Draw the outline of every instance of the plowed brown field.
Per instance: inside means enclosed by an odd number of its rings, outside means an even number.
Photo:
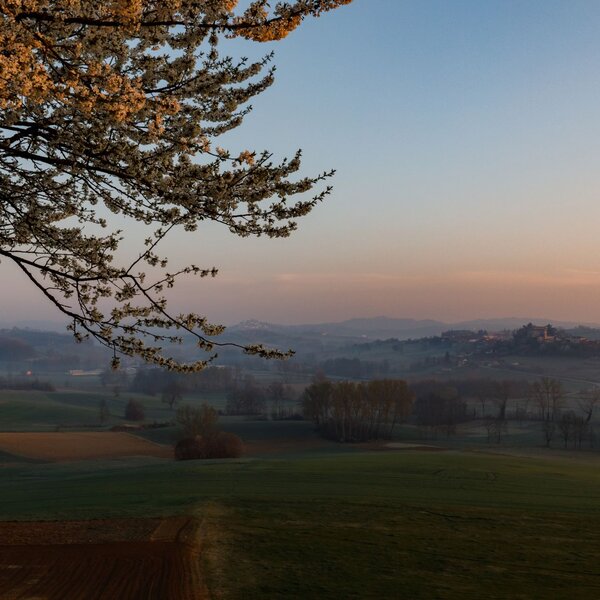
[[[193,522],[185,518],[168,519],[110,520],[82,522],[24,523],[0,523],[0,599],[7,600],[203,600],[209,596],[200,575],[200,559],[196,545],[197,532]]]
[[[173,457],[172,447],[162,445],[122,432],[78,432],[16,433],[2,432],[0,436],[0,450],[13,454],[31,458],[52,461],[68,461],[107,458],[116,458],[126,456],[142,456]]]

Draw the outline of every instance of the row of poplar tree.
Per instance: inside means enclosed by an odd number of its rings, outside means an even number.
[[[306,389],[302,399],[304,416],[314,422],[323,436],[342,442],[355,442],[391,438],[395,425],[405,420],[409,414],[412,406],[414,395],[408,387],[406,381],[389,379],[385,380],[374,380],[360,383],[347,381],[333,382],[326,380],[315,381]]]

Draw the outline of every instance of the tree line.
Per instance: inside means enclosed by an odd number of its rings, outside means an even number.
[[[408,383],[402,380],[374,380],[359,383],[348,381],[333,382],[320,375],[306,388],[301,400],[304,417],[314,422],[320,434],[327,438],[343,442],[357,442],[381,439],[391,439],[396,424],[409,421],[427,435],[448,437],[456,434],[459,425],[468,422],[479,423],[487,434],[487,442],[500,443],[507,436],[510,421],[539,423],[542,442],[547,447],[558,444],[566,448],[581,448],[585,443],[592,448],[596,443],[593,418],[600,401],[600,389],[596,388],[579,392],[570,400],[559,380],[545,377],[533,382],[518,380],[494,380],[483,378],[448,380],[424,380]]]
[[[293,405],[297,399],[291,387],[280,381],[273,381],[266,385],[261,385],[252,374],[242,374],[241,369],[228,367],[210,367],[202,371],[191,373],[179,373],[156,368],[140,369],[130,383],[124,371],[107,370],[101,374],[101,383],[112,388],[116,396],[123,389],[155,396],[160,395],[163,402],[173,410],[181,403],[186,393],[225,392],[227,397],[224,413],[231,415],[268,415],[274,420],[298,417],[298,412]]]
[[[238,370],[228,367],[209,367],[201,371],[192,373],[180,373],[158,368],[151,368],[141,369],[137,371],[130,384],[131,391],[154,395],[162,394],[170,388],[178,387],[181,391],[201,392],[225,391],[231,388],[239,375]],[[122,376],[120,371],[106,370],[102,375],[103,383],[109,384]]]
[[[323,378],[314,382],[307,387],[302,398],[302,405],[304,416],[315,423],[322,436],[342,442],[359,442],[377,439],[391,439],[396,424],[405,420],[410,412],[413,400],[413,394],[404,380],[375,380],[359,383],[347,381],[333,382]]]
[[[416,424],[428,429],[432,433],[454,434],[458,424],[479,419],[487,433],[488,442],[500,443],[508,433],[508,425],[510,421],[538,422],[543,443],[547,448],[560,441],[564,448],[570,447],[581,448],[586,441],[591,448],[596,442],[593,420],[596,408],[600,403],[600,390],[596,388],[581,391],[569,398],[561,382],[556,379],[543,377],[533,382],[518,380],[494,380],[483,378],[444,381],[427,380],[411,383],[411,388],[415,393],[414,415]]]
[[[573,447],[594,446],[596,437],[593,420],[596,406],[600,404],[600,390],[592,389],[569,398],[559,380],[544,377],[532,382],[515,379],[493,380],[489,378],[469,378],[444,380],[421,380],[408,383],[402,380],[384,379],[361,382],[330,381],[320,372],[299,398],[291,386],[279,381],[273,381],[266,385],[259,382],[256,378],[237,369],[212,367],[198,373],[186,374],[169,372],[159,369],[145,369],[137,373],[130,386],[134,391],[157,394],[174,410],[182,401],[186,392],[220,391],[226,393],[225,414],[269,417],[274,420],[304,418],[314,421],[321,435],[338,441],[353,442],[391,438],[397,424],[408,420],[428,436],[453,436],[462,423],[475,422],[482,427],[489,443],[501,443],[508,434],[510,421],[538,423],[543,444],[548,447],[559,444],[566,448]],[[116,382],[123,376],[111,371],[106,375]]]

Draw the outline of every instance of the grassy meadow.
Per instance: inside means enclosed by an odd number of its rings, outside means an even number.
[[[0,482],[0,520],[83,519],[191,514],[199,519],[204,572],[216,597],[231,598],[597,598],[600,582],[596,558],[600,549],[600,477],[595,459],[585,456],[566,458],[556,455],[536,459],[461,451],[431,452],[420,451],[375,452],[345,451],[292,459],[255,459],[177,463],[158,459],[128,459],[93,463],[4,465]]]
[[[126,391],[116,395],[108,389],[96,386],[85,389],[61,389],[55,392],[24,390],[0,390],[0,431],[50,431],[62,428],[73,428],[80,429],[101,427],[99,416],[99,406],[102,399],[106,399],[110,414],[105,424],[109,426],[125,422],[124,413],[127,402],[132,398],[141,402],[144,407],[146,421],[173,421],[176,413],[163,402],[159,396],[151,396]],[[206,402],[218,408],[225,405],[225,395],[216,393],[184,395],[182,403],[196,405]]]
[[[462,429],[453,437],[423,438],[416,428],[407,425],[397,428],[397,440],[431,445],[437,448],[374,449],[372,445],[343,445],[320,440],[309,422],[250,420],[239,417],[221,417],[221,428],[238,434],[248,443],[247,459],[176,462],[167,458],[137,457],[51,463],[0,452],[0,521],[66,520],[190,515],[198,520],[201,568],[213,597],[228,599],[296,598],[341,599],[397,598],[401,599],[562,598],[587,599],[600,596],[600,476],[597,453],[542,450],[539,431],[514,425],[501,446],[486,444],[483,428]],[[174,413],[157,397],[112,392],[92,384],[86,389],[63,388],[56,392],[0,391],[1,430],[8,431],[72,431],[98,428],[98,404],[106,397],[112,416],[103,428],[121,422],[125,404],[131,396],[144,402],[147,420],[169,421]],[[160,444],[172,444],[178,432],[173,426],[141,431],[137,435]],[[224,402],[223,395],[185,397],[191,404]]]

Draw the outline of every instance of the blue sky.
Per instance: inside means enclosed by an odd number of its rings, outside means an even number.
[[[522,315],[600,322],[600,115],[600,2],[586,1],[446,1],[356,0],[350,5],[308,22],[280,43],[261,45],[237,41],[226,44],[231,52],[256,56],[274,49],[277,74],[275,85],[253,102],[254,110],[241,128],[229,136],[228,146],[261,150],[266,147],[282,158],[302,147],[306,175],[336,167],[334,194],[300,223],[299,231],[287,240],[239,239],[214,226],[201,227],[194,236],[179,236],[164,246],[176,264],[187,260],[220,268],[220,276],[212,281],[184,282],[173,301],[184,310],[196,310],[225,323],[253,317],[282,322],[303,322],[383,314],[400,317],[426,317],[454,320],[479,317]],[[32,309],[16,302],[23,283],[3,291],[1,319]]]

